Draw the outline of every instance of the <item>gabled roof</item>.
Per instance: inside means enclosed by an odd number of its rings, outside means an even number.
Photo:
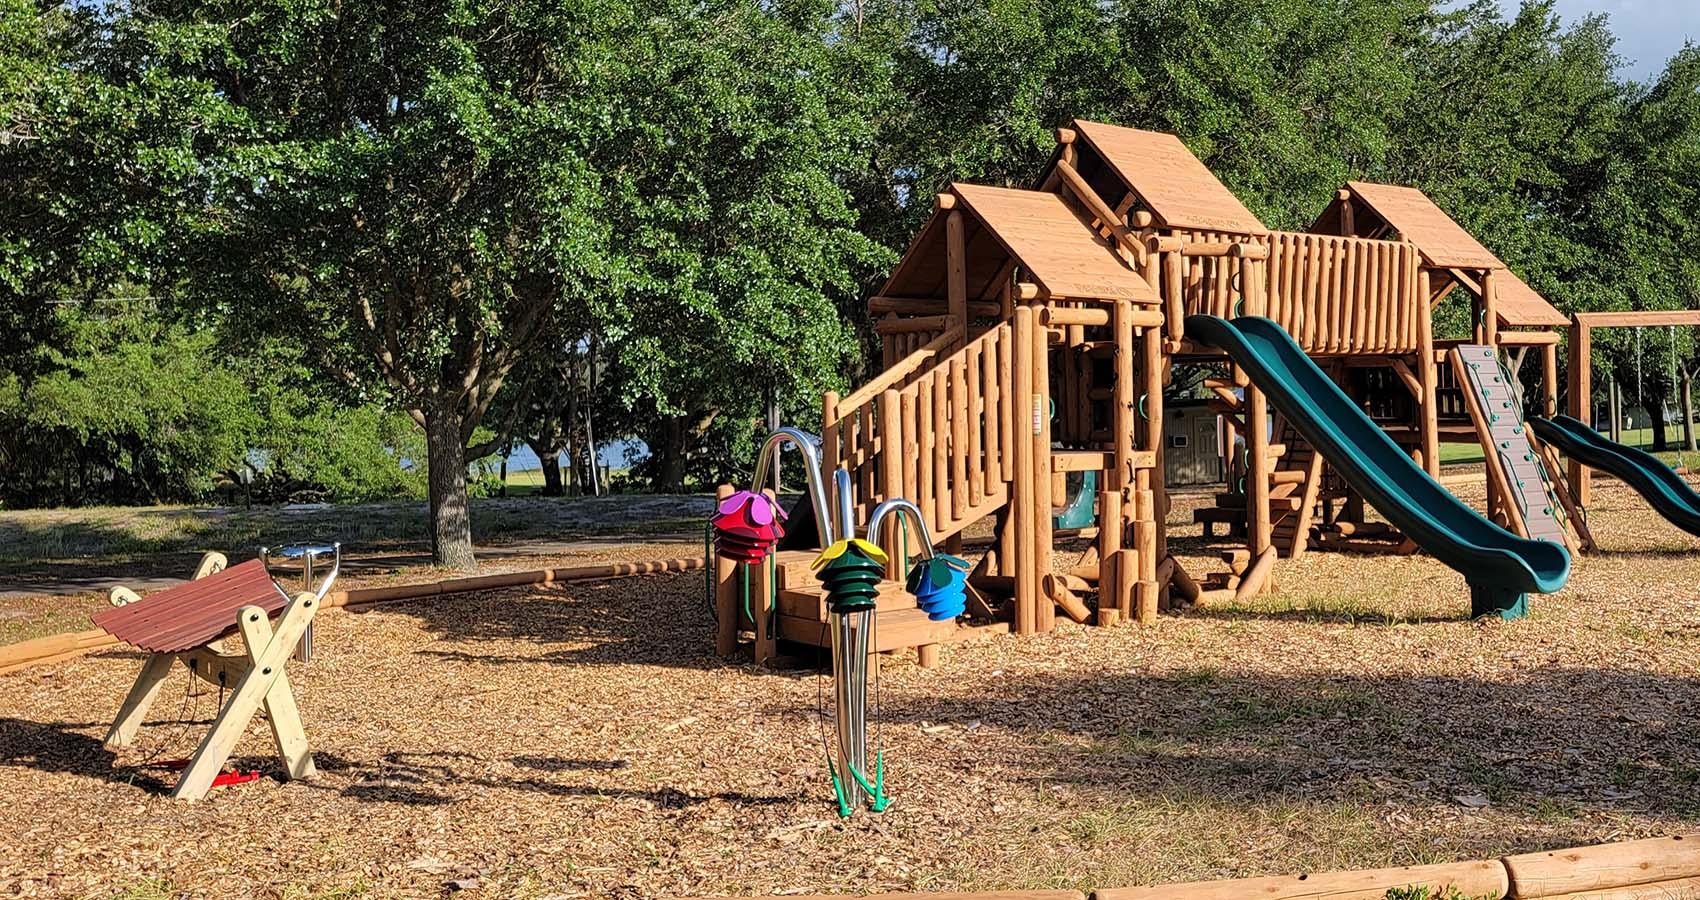
[[[1411,187],[1352,181],[1345,186],[1355,200],[1406,240],[1416,245],[1427,266],[1433,268],[1484,268],[1502,270],[1498,278],[1497,317],[1502,325],[1513,327],[1565,326],[1569,320],[1521,279],[1420,190]],[[1323,213],[1312,228],[1313,232],[1340,233],[1340,200],[1335,200]]]
[[[950,189],[965,212],[964,244],[967,260],[969,298],[983,297],[1005,262],[1012,256],[1026,272],[1025,277],[1053,296],[1086,299],[1125,300],[1148,305],[1160,302],[1149,284],[1118,257],[1088,224],[1080,219],[1057,195],[1041,192],[953,183]],[[944,297],[947,291],[946,213],[935,213],[914,241],[880,293],[900,297]]]
[[[1442,210],[1421,190],[1409,187],[1352,181],[1345,186],[1355,198],[1385,222],[1405,240],[1414,243],[1430,267],[1503,268],[1504,264]],[[1339,209],[1337,200],[1324,213],[1312,230],[1317,232],[1338,233]]]
[[[1569,324],[1569,318],[1555,308],[1531,287],[1508,269],[1498,275],[1496,316],[1502,326],[1519,327],[1565,326]]]
[[[1246,235],[1264,235],[1268,230],[1175,135],[1075,119],[1072,126],[1078,137],[1110,168],[1127,189],[1136,194],[1161,225],[1176,228],[1217,231]],[[1117,198],[1105,198],[1113,204]]]

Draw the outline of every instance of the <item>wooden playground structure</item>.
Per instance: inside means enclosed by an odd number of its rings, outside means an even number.
[[[1305,233],[1267,229],[1173,136],[1079,120],[1058,132],[1058,147],[1030,190],[952,183],[882,288],[866,302],[882,344],[881,373],[848,395],[823,397],[822,465],[851,473],[859,522],[882,500],[903,496],[917,502],[934,537],[955,553],[966,527],[991,518],[995,538],[970,579],[979,616],[1018,633],[1049,632],[1060,613],[1083,623],[1149,622],[1170,607],[1254,596],[1271,584],[1275,562],[1316,548],[1410,554],[1418,545],[1386,523],[1366,520],[1364,501],[1271,405],[1237,362],[1185,330],[1189,315],[1272,318],[1430,476],[1439,477],[1441,443],[1466,442],[1484,447],[1489,517],[1517,536],[1549,540],[1581,553],[1593,545],[1580,508],[1588,494],[1585,468],[1573,462],[1567,485],[1555,454],[1523,429],[1521,372],[1529,355],[1538,357],[1539,415],[1557,413],[1560,328],[1572,327],[1571,407],[1587,409],[1587,329],[1619,320],[1565,317],[1417,189],[1361,182],[1346,183]],[[1181,376],[1197,379],[1220,418],[1224,490],[1194,516],[1209,538],[1218,524],[1239,544],[1223,550],[1220,571],[1190,573],[1169,550],[1164,446],[1190,437],[1167,430],[1163,391]],[[721,654],[747,642],[758,661],[773,656],[780,640],[819,645],[825,614],[816,585],[802,577],[805,551],[780,551],[746,592],[750,614],[741,613],[735,566],[723,560],[718,573]],[[880,600],[881,650],[915,646],[928,666],[939,644],[969,635],[952,623],[912,621],[913,607],[894,581]],[[1091,524],[1067,529],[1094,542],[1082,563],[1054,572],[1053,553],[1071,474],[1093,489]],[[1457,292],[1469,302],[1472,333],[1466,340],[1438,340],[1432,324],[1439,306]],[[893,526],[880,538],[899,579],[916,535]]]

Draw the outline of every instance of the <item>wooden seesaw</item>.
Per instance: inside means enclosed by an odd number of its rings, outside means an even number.
[[[91,616],[95,624],[116,639],[151,653],[123,702],[104,743],[110,749],[131,745],[148,711],[179,662],[194,676],[230,692],[211,726],[184,769],[171,796],[194,801],[205,796],[256,713],[264,709],[287,778],[309,778],[317,772],[284,667],[300,645],[340,569],[339,549],[329,572],[315,590],[298,593],[293,598],[275,583],[263,559],[256,559],[219,571],[211,559],[204,559],[196,579],[137,600],[129,591],[113,591],[114,606]],[[227,652],[220,642],[238,632],[246,645],[241,653]]]

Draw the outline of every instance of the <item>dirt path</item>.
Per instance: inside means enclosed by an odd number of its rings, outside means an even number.
[[[123,585],[143,594],[181,583],[185,577],[162,574],[126,575],[112,571],[109,565],[89,574],[80,575],[60,569],[35,575],[0,575],[0,601],[94,593],[106,594],[114,586]],[[531,562],[538,558],[570,555],[629,544],[637,537],[626,535],[563,540],[535,539],[475,548],[481,574],[488,574],[529,568]],[[351,552],[344,560],[344,572],[352,577],[391,574],[404,569],[430,568],[432,561],[428,552],[419,551],[360,554]],[[645,535],[640,540],[685,545],[694,539],[700,544],[701,533],[677,532]],[[191,568],[198,554],[172,554],[173,561],[182,561],[185,569]]]

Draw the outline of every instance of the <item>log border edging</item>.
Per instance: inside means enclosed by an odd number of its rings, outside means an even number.
[[[1392,868],[1353,870],[1098,889],[1091,894],[1092,900],[1383,900],[1389,890],[1413,886],[1427,887],[1435,900],[1451,895],[1474,900],[1683,900],[1700,897],[1700,833],[1508,855],[1500,858]],[[1040,900],[1081,896],[1073,891],[1033,890],[976,892],[813,895],[759,898],[753,900]]]

